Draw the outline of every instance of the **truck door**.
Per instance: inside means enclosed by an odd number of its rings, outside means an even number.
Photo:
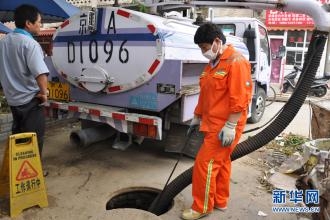
[[[253,97],[251,111],[251,116],[247,121],[251,123],[256,123],[260,121],[264,113],[268,88],[269,88],[271,70],[270,65],[271,65],[270,60],[270,49],[268,35],[266,30],[263,26],[259,25],[256,31],[257,38],[257,42],[255,51],[257,60],[256,75],[256,81],[254,85],[255,93]]]
[[[259,69],[260,71],[258,75],[258,80],[261,84],[262,85],[267,85],[266,89],[267,91],[268,87],[270,79],[271,70],[270,65],[271,67],[270,58],[270,49],[268,35],[266,29],[260,25],[258,25],[259,37],[260,48],[259,55]]]

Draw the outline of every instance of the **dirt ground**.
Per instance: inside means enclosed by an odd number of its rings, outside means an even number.
[[[15,219],[33,220],[56,219],[66,220],[75,219],[99,219],[124,220],[128,219],[141,220],[151,219],[178,220],[183,209],[190,207],[192,202],[191,193],[191,185],[185,189],[175,198],[173,207],[166,213],[157,217],[150,213],[145,213],[141,210],[113,210],[106,210],[106,205],[109,200],[120,191],[140,187],[145,188],[162,189],[177,159],[178,155],[167,153],[154,141],[146,141],[141,146],[135,145],[124,151],[112,149],[110,140],[97,143],[87,148],[79,149],[70,143],[69,136],[71,131],[79,129],[80,123],[70,123],[65,125],[47,129],[44,152],[43,167],[50,172],[45,179],[49,204],[49,207],[43,209],[36,207],[27,209]],[[264,168],[260,159],[265,152],[261,150],[233,162],[231,185],[231,197],[227,212],[216,211],[202,219],[209,220],[222,219],[241,220],[245,219],[252,220],[264,219],[275,220],[297,220],[296,214],[276,214],[271,212],[272,202],[272,195],[262,186],[258,180],[262,175]],[[190,158],[183,157],[174,173],[173,178],[192,166],[194,161]],[[10,219],[6,210],[2,208],[0,214],[0,219]],[[5,143],[0,144],[0,158],[3,157]],[[260,211],[266,215],[261,217]]]
[[[38,219],[124,219],[123,214],[116,217],[110,211],[106,211],[106,202],[117,192],[121,190],[136,187],[149,187],[161,189],[167,178],[178,156],[166,153],[152,142],[139,146],[133,146],[125,151],[112,150],[108,141],[101,142],[85,149],[78,149],[71,145],[68,137],[71,131],[78,128],[79,124],[70,124],[63,127],[54,128],[47,132],[43,167],[49,171],[49,175],[45,179],[49,204],[49,208],[31,208],[24,211],[17,219],[33,220]],[[205,219],[296,219],[295,215],[278,215],[271,213],[271,195],[256,181],[262,170],[258,161],[249,157],[245,157],[233,163],[233,173],[231,181],[231,189],[232,197],[229,204],[229,208],[226,213],[216,212],[204,218]],[[170,211],[159,217],[165,220],[178,220],[182,210],[190,206],[191,202],[191,185],[176,197],[174,206]],[[192,159],[184,157],[181,161],[174,175],[176,176],[194,164]],[[267,213],[267,217],[258,217],[258,210]],[[2,210],[1,219],[8,219],[6,211]],[[146,220],[145,216],[136,219]]]

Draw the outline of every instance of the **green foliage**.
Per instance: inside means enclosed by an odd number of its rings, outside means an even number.
[[[139,12],[148,13],[150,12],[149,8],[142,4],[138,1],[133,1],[133,4],[136,4],[138,8],[138,10]]]
[[[2,89],[0,92],[0,113],[10,113],[11,111],[6,99],[4,95]]]
[[[282,136],[282,138],[278,138],[270,142],[266,147],[269,148],[278,150],[289,156],[293,154],[294,152],[298,152],[303,153],[303,151],[302,144],[303,144],[308,141],[309,141],[309,139],[303,136],[290,133]]]

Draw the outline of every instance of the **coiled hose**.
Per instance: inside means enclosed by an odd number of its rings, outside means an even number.
[[[293,119],[303,104],[309,91],[319,65],[327,38],[329,32],[314,30],[305,60],[302,72],[296,88],[288,101],[283,108],[282,112],[276,117],[273,122],[260,132],[254,136],[238,144],[232,154],[230,159],[233,161],[250,153],[260,148],[272,140],[282,132],[289,124]],[[158,215],[164,214],[175,196],[192,183],[192,173],[193,167],[191,167],[177,177],[164,188],[163,192],[159,194],[151,205],[148,211]]]

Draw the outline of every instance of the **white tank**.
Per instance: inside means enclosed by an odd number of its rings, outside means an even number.
[[[207,61],[202,55],[200,49],[193,42],[194,35],[198,26],[193,25],[188,21],[181,21],[169,19],[121,8],[109,8],[99,8],[96,12],[96,22],[93,27],[93,17],[87,12],[83,12],[70,18],[61,25],[53,36],[53,52],[52,61],[56,70],[68,81],[73,85],[89,91],[93,93],[103,92],[110,93],[118,93],[133,89],[151,80],[158,72],[162,66],[165,60],[180,60],[185,63],[198,63]],[[227,36],[227,42],[232,44],[248,58],[248,51],[242,40],[234,37]]]

